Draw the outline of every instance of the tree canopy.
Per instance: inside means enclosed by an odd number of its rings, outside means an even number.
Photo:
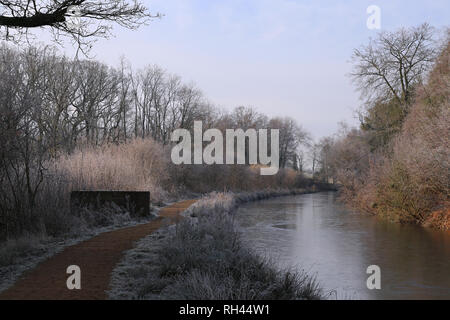
[[[393,32],[383,32],[379,33],[376,39],[372,39],[369,44],[358,49],[355,49],[352,58],[354,66],[351,76],[366,100],[371,104],[394,99],[405,108],[411,103],[411,96],[415,85],[421,82],[425,73],[430,69],[434,62],[438,51],[433,40],[434,33],[432,28],[427,24],[423,24],[419,26],[410,28],[402,28]]]
[[[138,0],[47,0],[40,1],[29,0],[13,0],[9,1],[0,1],[0,35],[6,40],[18,42],[28,40],[32,35],[31,30],[38,28],[50,28],[55,42],[60,42],[63,37],[68,37],[78,45],[81,50],[89,49],[93,40],[99,37],[109,37],[112,25],[117,24],[124,27],[134,29],[145,23],[151,18],[160,17],[160,14],[151,15],[144,5]]]
[[[370,133],[370,142],[373,149],[386,146],[390,140],[400,129],[414,99],[413,95],[417,87],[423,84],[424,79],[434,63],[439,50],[437,44],[434,40],[435,32],[428,24],[423,24],[416,27],[402,28],[392,32],[382,32],[367,45],[355,50],[352,57],[353,69],[351,76],[362,95],[366,107],[360,114],[361,128]]]

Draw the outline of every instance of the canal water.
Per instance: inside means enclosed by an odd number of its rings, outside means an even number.
[[[335,192],[319,193],[282,197],[245,204],[238,209],[235,217],[241,229],[244,241],[264,255],[277,261],[280,267],[294,267],[314,275],[329,299],[450,299],[450,233],[413,226],[391,223],[379,218],[350,210],[339,203]],[[381,273],[381,289],[367,289],[368,276],[367,268],[372,265],[379,265]]]

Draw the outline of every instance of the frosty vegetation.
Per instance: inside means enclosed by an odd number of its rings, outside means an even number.
[[[116,68],[91,60],[72,60],[59,54],[51,47],[33,47],[17,50],[2,44],[0,51],[2,62],[0,66],[0,146],[0,241],[12,240],[30,235],[57,237],[67,234],[80,227],[84,220],[71,214],[69,208],[70,190],[99,190],[150,191],[152,203],[168,201],[190,192],[202,193],[225,189],[238,191],[263,189],[269,186],[288,186],[301,183],[297,154],[300,144],[305,143],[309,135],[291,118],[269,118],[251,108],[239,107],[228,113],[213,106],[195,85],[182,83],[181,78],[156,66],[150,66],[135,71],[124,61]],[[272,128],[280,131],[280,173],[266,179],[257,177],[258,167],[246,165],[174,166],[170,160],[170,133],[177,128],[192,130],[194,120],[201,120],[206,128],[244,128]]]
[[[290,270],[280,270],[276,262],[256,254],[242,242],[233,215],[235,207],[241,203],[275,196],[304,193],[310,190],[279,190],[273,191],[238,193],[213,193],[201,199],[184,212],[188,218],[176,225],[159,231],[140,241],[135,248],[129,251],[113,273],[109,295],[113,299],[243,299],[247,300],[260,299],[319,299],[324,296],[314,278],[302,271]]]
[[[29,47],[19,50],[4,44],[0,45],[0,124],[0,266],[5,266],[2,279],[14,277],[11,270],[23,270],[18,265],[31,266],[53,250],[43,253],[44,249],[71,239],[80,239],[104,227],[114,228],[131,223],[139,223],[119,208],[105,208],[95,213],[92,209],[70,211],[70,192],[74,190],[101,190],[150,191],[152,205],[160,205],[183,198],[189,198],[213,191],[251,191],[271,188],[291,188],[307,186],[315,183],[303,176],[297,153],[301,144],[307,142],[309,136],[292,118],[270,118],[252,108],[238,107],[231,111],[224,111],[213,106],[195,85],[183,83],[180,77],[153,65],[135,71],[123,60],[118,67],[112,67],[97,61],[70,59],[61,55],[52,47]],[[206,128],[244,128],[272,128],[280,131],[279,171],[275,176],[260,177],[260,166],[246,164],[241,165],[215,165],[175,166],[170,159],[170,133],[177,128],[192,130],[194,120],[201,120]]]
[[[450,169],[450,124],[449,120],[450,104],[450,62],[450,32],[445,38],[442,46],[435,43],[435,31],[426,24],[417,27],[382,33],[368,45],[354,51],[354,71],[352,76],[365,98],[365,104],[360,112],[361,128],[350,128],[344,125],[336,135],[322,139],[315,152],[324,160],[319,174],[340,184],[341,198],[354,207],[382,216],[397,222],[418,224],[443,229],[450,229],[449,193]]]

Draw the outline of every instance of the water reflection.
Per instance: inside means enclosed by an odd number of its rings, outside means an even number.
[[[244,239],[259,252],[275,259],[283,266],[295,266],[316,274],[319,281],[327,292],[336,291],[338,298],[371,299],[450,299],[450,233],[431,230],[413,226],[405,226],[391,223],[360,213],[349,211],[336,201],[336,194],[332,192],[279,198],[246,204],[238,210],[236,218],[242,229]],[[382,290],[368,290],[366,286],[367,275],[366,270],[368,266],[374,264],[380,266]]]

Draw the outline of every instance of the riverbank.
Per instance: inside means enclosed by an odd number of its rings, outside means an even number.
[[[436,210],[430,213],[422,224],[423,227],[429,227],[442,230],[445,231],[450,231],[450,207],[448,206],[445,208],[443,208],[439,210]]]
[[[397,210],[403,212],[403,216],[396,213],[388,208],[388,205],[367,201],[364,195],[358,195],[353,198],[349,199],[347,195],[342,196],[340,193],[340,189],[338,187],[339,200],[352,210],[358,210],[373,215],[378,216],[393,223],[417,225],[425,228],[429,228],[449,232],[450,230],[450,208],[449,204],[442,205],[441,207],[425,214],[418,215],[416,214],[409,214],[407,206],[398,205]]]
[[[333,178],[341,184],[341,198],[354,207],[403,224],[414,224],[446,231],[450,231],[450,175],[450,143],[449,139],[450,125],[450,88],[449,84],[450,68],[450,37],[444,40],[439,55],[431,67],[430,71],[411,92],[411,100],[402,106],[392,97],[381,103],[366,104],[368,109],[362,112],[360,129],[344,130],[341,135],[331,138],[332,144],[327,146],[328,159],[333,159],[329,165],[333,170]],[[405,30],[399,33],[402,39]]]
[[[127,252],[124,258],[113,272],[108,295],[110,299],[197,299],[201,300],[228,299],[322,299],[322,293],[314,278],[307,274],[290,269],[280,269],[274,261],[257,254],[243,244],[233,217],[236,208],[242,203],[282,196],[310,193],[320,191],[316,188],[309,189],[285,190],[268,190],[256,192],[232,193],[212,193],[201,199],[182,213],[187,219],[175,226],[165,228],[138,242],[135,248]]]
[[[102,223],[111,223],[111,225],[93,227],[76,234],[69,234],[65,237],[57,238],[39,238],[31,237],[9,242],[0,249],[0,293],[14,285],[19,278],[25,273],[35,268],[45,261],[62,252],[68,247],[74,246],[107,232],[112,232],[129,227],[143,225],[147,224],[158,217],[159,207],[154,207],[151,216],[145,219],[136,220],[132,219],[129,215],[121,211],[117,214],[108,211],[100,213],[100,216],[110,216]],[[319,191],[317,185],[309,189],[283,190],[270,190],[255,192],[245,192],[233,195],[232,201],[222,204],[230,213],[240,204],[245,202],[259,200],[277,196],[290,195]],[[186,216],[196,216],[203,215],[203,211],[214,209],[207,207],[207,203],[203,203],[203,205],[190,208],[183,214]],[[96,215],[93,212],[89,215]]]

